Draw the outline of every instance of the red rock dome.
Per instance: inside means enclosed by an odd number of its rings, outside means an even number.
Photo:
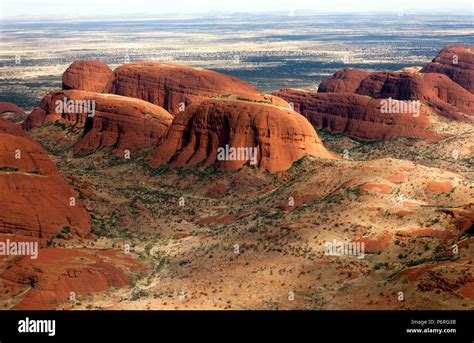
[[[108,65],[100,61],[92,60],[85,61],[74,61],[63,74],[62,79],[62,89],[67,90],[71,89],[82,90],[92,92],[104,92],[111,79],[113,72],[108,66]]]
[[[117,154],[123,154],[124,149],[133,150],[156,144],[166,132],[173,118],[166,110],[151,103],[138,99],[109,94],[103,94],[73,90],[50,93],[42,101],[39,108],[34,110],[23,125],[27,130],[44,124],[58,122],[79,127],[84,127],[84,134],[77,143],[74,150],[78,154],[85,154],[90,153],[102,147],[109,146],[115,147]],[[80,107],[81,112],[71,111],[56,113],[56,107],[57,101],[64,102],[66,98],[66,104],[70,101],[89,101],[83,104],[93,104],[95,114],[91,116],[85,109],[88,105]]]
[[[201,101],[213,96],[236,93],[257,93],[257,88],[237,78],[207,70],[178,65],[146,62],[137,62],[123,65],[115,69],[112,83],[106,92],[125,96],[138,98],[155,104],[164,108],[174,115],[180,111],[180,102],[186,106],[194,102]]]
[[[23,112],[21,108],[20,108],[15,104],[8,102],[0,102],[0,114],[7,112],[19,113]]]
[[[336,133],[343,133],[356,138],[369,141],[388,139],[401,136],[415,137],[427,139],[436,139],[437,135],[428,129],[431,125],[422,106],[419,115],[412,113],[383,113],[381,99],[372,99],[366,96],[350,93],[318,93],[287,89],[273,93],[276,95],[294,104],[294,110],[306,117],[315,128]]]
[[[341,93],[345,92],[354,93],[363,79],[364,79],[370,75],[370,73],[366,71],[360,69],[352,68],[345,68],[340,70],[339,70],[331,77],[321,82],[318,89],[318,92],[336,92]]]
[[[214,164],[219,170],[235,170],[250,162],[249,159],[219,159],[219,152],[226,148],[255,148],[256,156],[254,163],[262,171],[274,172],[288,169],[297,160],[306,155],[310,155],[325,158],[336,158],[334,154],[326,150],[310,123],[300,114],[282,107],[239,100],[217,99],[210,99],[197,104],[193,104],[184,112],[180,113],[175,117],[169,130],[156,149],[151,163],[152,167],[158,167],[166,163],[173,167],[179,166],[186,167],[198,166],[202,170]]]
[[[90,218],[79,198],[79,194],[72,190],[57,171],[54,165],[42,147],[23,133],[18,133],[18,127],[0,118],[0,190],[0,238],[23,239],[37,240],[43,244],[49,239],[53,237],[66,226],[80,235],[88,235],[90,228]],[[74,201],[70,202],[73,196]]]
[[[369,96],[373,98],[390,98],[401,100],[419,100],[425,102],[444,116],[448,118],[464,121],[472,121],[474,117],[474,95],[469,92],[443,74],[430,73],[428,74],[415,74],[403,72],[377,72],[362,80],[355,93]]]
[[[457,45],[453,45],[442,49],[436,57],[421,70],[422,73],[439,73],[447,75],[451,79],[472,93],[474,93],[474,48],[472,47]]]

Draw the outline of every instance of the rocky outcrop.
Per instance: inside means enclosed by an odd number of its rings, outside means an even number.
[[[151,162],[152,167],[158,167],[169,162],[171,167],[198,167],[202,170],[213,165],[220,170],[233,170],[238,169],[247,164],[253,164],[263,171],[274,172],[288,169],[297,160],[306,155],[310,155],[325,158],[335,158],[335,156],[325,148],[314,130],[305,118],[287,108],[241,100],[219,98],[206,100],[198,104],[193,104],[184,112],[178,114],[174,119],[169,131],[157,147]],[[244,152],[248,152],[251,148],[255,148],[256,155],[254,160],[249,154],[244,156]],[[238,148],[243,153],[238,155]],[[232,150],[236,153],[233,157]]]
[[[371,73],[360,81],[356,87],[358,77],[344,77],[349,72],[345,69],[338,72],[332,77],[322,82],[322,90],[326,92],[330,91],[340,93],[350,92],[368,96],[376,99],[391,98],[398,100],[418,100],[425,103],[435,110],[437,113],[450,119],[465,121],[474,121],[474,95],[469,92],[446,76],[446,75],[433,73],[423,74],[408,72],[392,72],[388,71]]]
[[[6,112],[20,113],[23,112],[21,108],[14,104],[9,102],[0,102],[0,114],[2,114]]]
[[[343,93],[345,92],[354,93],[363,79],[364,79],[370,75],[370,73],[366,71],[360,69],[352,68],[345,68],[340,70],[339,70],[331,77],[321,82],[318,89],[318,92],[334,92]]]
[[[0,118],[0,133],[5,133],[10,134],[15,136],[26,137],[27,137],[27,133],[23,130],[22,129],[20,125],[17,125],[8,120],[4,118]]]
[[[213,96],[235,93],[258,93],[255,87],[237,78],[207,70],[178,65],[146,62],[139,62],[122,65],[114,70],[113,79],[106,92],[141,99],[155,104],[164,108],[174,115],[184,108],[192,103],[201,101]]]
[[[95,116],[86,118],[83,137],[77,143],[74,148],[74,152],[78,154],[85,154],[93,152],[101,147],[114,146],[116,154],[123,155],[124,150],[129,150],[131,151],[156,144],[165,134],[172,122],[173,116],[162,108],[153,104],[137,99],[113,95],[93,95],[96,102]]]
[[[91,220],[81,201],[78,193],[71,189],[57,170],[42,147],[31,139],[20,127],[0,118],[0,241],[4,247],[21,244],[29,248],[21,252],[13,248],[3,249],[0,258],[0,301],[5,308],[24,310],[40,310],[53,309],[62,304],[71,307],[88,294],[104,291],[112,287],[124,287],[131,282],[126,272],[143,271],[143,266],[129,257],[120,256],[116,251],[102,251],[83,249],[44,248],[49,240],[58,237],[65,239],[74,238],[81,240],[85,238],[93,238],[90,232]],[[40,249],[31,248],[38,241]]]
[[[42,147],[23,133],[18,133],[18,127],[0,118],[0,190],[0,239],[20,239],[37,240],[42,244],[53,237],[65,227],[68,227],[70,231],[83,236],[88,235],[90,228],[90,218],[79,198],[79,194],[71,189],[57,171],[54,165]]]
[[[85,125],[86,120],[89,115],[89,107],[93,105],[87,102],[83,103],[84,100],[94,100],[94,96],[99,95],[98,93],[90,93],[89,98],[83,98],[89,94],[86,92],[74,90],[64,90],[66,91],[51,92],[42,99],[39,106],[32,111],[26,120],[22,124],[23,129],[30,130],[42,125],[54,123],[57,121],[68,126],[72,125],[81,128]],[[63,106],[64,103],[68,104],[69,103],[73,105],[69,108],[69,105]]]
[[[100,61],[92,60],[85,60],[73,62],[63,74],[62,79],[62,87],[64,90],[68,90],[72,89],[93,92],[104,92],[109,83],[112,76],[113,72],[108,66],[108,65]]]
[[[117,154],[123,154],[124,149],[133,150],[156,144],[165,133],[171,123],[173,117],[164,109],[148,102],[138,99],[109,94],[103,94],[73,90],[50,93],[42,101],[39,108],[34,110],[24,124],[25,129],[30,129],[40,125],[58,122],[65,125],[73,125],[80,128],[84,127],[84,135],[78,140],[74,150],[76,154],[86,154],[107,146],[114,146]],[[62,102],[76,101],[84,102],[84,107],[67,109],[61,112],[56,112],[57,101]]]
[[[15,123],[19,123],[23,122],[27,115],[24,113],[22,109],[15,104],[8,102],[0,102],[0,117],[8,120],[11,122]]]
[[[422,73],[439,73],[447,75],[451,79],[472,93],[474,93],[474,49],[470,47],[458,45],[453,45],[442,49],[436,57],[421,70]]]
[[[401,100],[419,100],[426,103],[442,115],[448,118],[465,121],[473,121],[474,117],[474,95],[469,92],[443,74],[429,73],[431,74],[416,74],[405,72],[376,72],[362,80],[355,93],[369,96],[373,98],[391,98]]]
[[[75,249],[47,248],[39,250],[38,259],[32,259],[28,256],[17,258],[9,262],[9,267],[0,272],[0,286],[3,292],[0,293],[0,301],[4,304],[11,303],[13,309],[20,310],[49,310],[54,309],[59,305],[70,307],[81,301],[85,295],[104,291],[112,287],[123,287],[129,284],[130,280],[124,270],[143,270],[143,266],[129,257],[120,256],[117,251],[109,251],[105,252],[95,250]],[[113,264],[109,261],[113,259]]]
[[[402,136],[423,138],[433,140],[437,139],[437,135],[429,130],[430,122],[426,115],[426,110],[421,106],[419,114],[413,113],[383,113],[381,99],[373,99],[362,95],[347,93],[320,93],[286,89],[272,93],[294,104],[294,110],[306,117],[315,128],[336,133],[343,133],[356,138],[369,141],[384,140]]]

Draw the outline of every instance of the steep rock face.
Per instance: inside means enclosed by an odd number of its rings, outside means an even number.
[[[112,76],[113,72],[108,66],[108,65],[102,62],[94,60],[89,60],[85,61],[74,61],[63,74],[62,79],[62,88],[65,90],[73,89],[100,93],[104,91],[109,83]]]
[[[70,101],[87,100],[82,98],[86,93],[86,92],[74,90],[64,90],[66,91],[51,92],[42,99],[38,107],[34,109],[23,123],[21,127],[25,130],[30,130],[39,126],[57,121],[67,125],[74,125],[78,127],[83,127],[88,116],[87,109],[83,106],[76,111],[75,109],[71,111],[67,110],[63,111],[62,110],[56,111],[58,104]]]
[[[14,124],[5,124],[4,120],[0,118],[0,238],[22,239],[37,240],[42,243],[53,237],[66,225],[72,231],[80,235],[88,235],[90,228],[90,217],[79,199],[78,193],[70,189],[49,158],[43,148],[24,134],[17,135],[16,126],[13,131],[7,127]]]
[[[172,115],[162,108],[153,104],[137,99],[113,95],[101,95],[99,96],[94,96],[96,103],[95,115],[86,119],[84,136],[79,140],[74,149],[75,153],[80,154],[90,153],[100,148],[108,146],[114,146],[116,154],[123,154],[124,150],[134,150],[146,147],[157,143],[165,134],[173,119]]]
[[[156,149],[151,164],[154,168],[169,162],[172,167],[181,166],[188,167],[199,166],[202,170],[214,164],[220,170],[232,170],[237,169],[250,162],[244,158],[233,158],[229,154],[225,158],[219,157],[219,151],[226,147],[231,148],[256,148],[256,157],[252,164],[256,164],[261,171],[275,172],[288,169],[297,160],[306,155],[310,155],[326,158],[336,157],[324,147],[316,133],[306,119],[297,113],[281,107],[237,100],[215,99],[210,99],[197,104],[192,105],[184,112],[180,113],[175,117],[169,130]]]
[[[381,113],[382,104],[380,99],[372,99],[362,95],[347,93],[318,93],[287,89],[273,93],[276,95],[294,104],[295,111],[305,116],[315,128],[337,133],[343,133],[356,138],[369,141],[390,139],[394,137],[403,136],[415,137],[433,140],[437,138],[436,134],[428,130],[430,122],[426,116],[426,112],[422,106],[418,117],[410,113]]]
[[[436,57],[421,70],[422,73],[439,73],[447,75],[451,79],[472,93],[474,93],[474,48],[460,45],[453,45],[442,49]]]
[[[209,97],[234,93],[256,93],[257,91],[255,87],[237,78],[211,71],[184,66],[168,64],[143,62],[122,65],[114,70],[113,80],[108,88],[107,92],[120,95],[142,99],[162,107],[174,115],[180,111],[180,102],[186,106],[194,102],[198,102],[204,100]]]
[[[345,68],[340,70],[339,70],[331,77],[321,82],[318,89],[318,92],[332,92],[343,93],[345,92],[354,93],[363,79],[364,79],[370,75],[370,73],[366,71],[360,69],[352,68]]]
[[[164,135],[172,121],[172,115],[162,108],[148,102],[138,99],[109,94],[103,94],[73,90],[51,93],[43,99],[39,108],[34,110],[23,126],[28,129],[48,123],[53,123],[57,121],[66,125],[74,125],[78,127],[84,127],[84,133],[75,146],[75,154],[86,154],[106,146],[115,146],[117,154],[123,154],[124,149],[133,150],[155,144]],[[64,101],[64,97],[69,101],[85,101],[89,104],[93,104],[93,115],[86,110],[92,107],[83,106],[82,111],[66,111],[56,114],[56,101]]]
[[[442,115],[448,118],[465,121],[472,121],[474,116],[474,95],[467,91],[462,87],[447,77],[446,75],[433,73],[425,74],[415,74],[404,72],[377,72],[362,80],[355,93],[369,96],[373,98],[390,98],[401,100],[419,100],[425,102],[438,111]]]

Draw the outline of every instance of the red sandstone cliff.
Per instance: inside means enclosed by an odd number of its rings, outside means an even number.
[[[0,190],[0,238],[17,238],[38,240],[42,243],[53,237],[66,226],[80,235],[87,235],[90,229],[90,218],[79,198],[79,194],[72,190],[57,171],[54,165],[42,147],[27,136],[24,132],[18,131],[18,127],[0,118]]]
[[[218,149],[227,146],[235,148],[249,148],[256,147],[257,155],[255,163],[261,171],[274,172],[290,168],[291,164],[305,155],[309,155],[327,158],[335,158],[333,154],[325,149],[316,133],[306,119],[297,113],[284,108],[266,104],[260,104],[243,100],[223,99],[211,99],[192,105],[184,112],[177,114],[168,132],[156,149],[151,164],[154,168],[169,162],[172,167],[179,166],[191,167],[199,166],[202,170],[214,164],[220,170],[232,170],[237,169],[248,163],[248,160],[218,160]]]
[[[439,73],[444,74],[463,87],[472,93],[474,93],[474,48],[465,46],[453,45],[442,49],[436,57],[421,70],[422,73]]]

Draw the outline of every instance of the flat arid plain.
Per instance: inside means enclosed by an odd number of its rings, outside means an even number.
[[[398,309],[474,310],[474,168],[474,58],[472,16],[455,14],[417,14],[400,12],[377,14],[322,14],[297,12],[258,14],[175,15],[152,17],[49,21],[3,20],[0,61],[0,240],[6,242],[35,242],[40,246],[37,257],[0,255],[0,305],[6,309],[234,309],[311,310]],[[218,154],[223,149],[255,149],[256,159],[251,161]],[[68,101],[94,105],[86,111],[67,106]],[[66,105],[57,110],[58,101]]]
[[[135,18],[79,21],[67,20],[20,22],[16,20],[4,20],[1,25],[2,37],[0,44],[0,101],[14,101],[27,110],[33,109],[48,90],[61,88],[61,75],[74,60],[91,59],[103,61],[113,68],[126,62],[142,61],[174,63],[209,69],[238,77],[252,83],[263,91],[268,92],[289,87],[293,88],[316,89],[319,82],[341,68],[350,66],[370,70],[397,70],[402,68],[426,63],[443,47],[454,44],[472,44],[472,18],[468,16],[438,14],[434,15],[416,15],[407,13],[373,14],[308,14],[295,11],[291,13],[283,13],[195,16],[181,14],[167,15],[160,18]]]

